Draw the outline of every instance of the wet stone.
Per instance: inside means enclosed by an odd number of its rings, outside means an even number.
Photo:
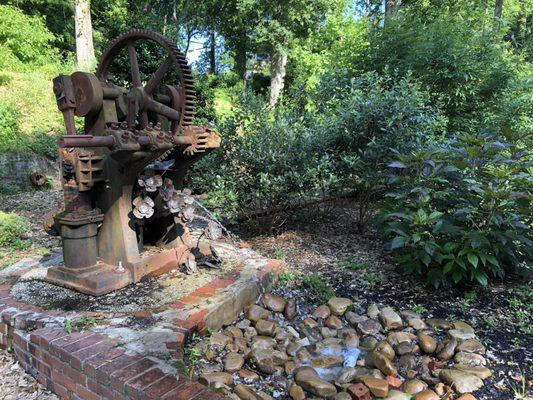
[[[462,371],[468,373],[475,375],[482,379],[486,379],[492,376],[492,371],[489,369],[485,367],[481,366],[472,366],[461,364],[454,364],[454,368]]]
[[[416,346],[412,344],[405,342],[403,342],[396,346],[395,351],[397,355],[401,356],[406,354],[410,354],[414,352],[415,352]]]
[[[408,354],[401,356],[398,361],[399,366],[402,371],[407,371],[415,369],[417,365],[416,358],[411,354]]]
[[[408,325],[416,330],[420,330],[427,329],[427,325],[422,319],[418,318],[411,318],[409,319],[408,320]]]
[[[462,341],[475,338],[475,333],[471,332],[465,332],[461,330],[454,329],[450,329],[447,334],[459,341]]]
[[[334,398],[336,400],[352,400],[352,397],[346,392],[340,392],[336,394]]]
[[[403,322],[399,314],[394,311],[391,307],[384,307],[379,314],[379,318],[384,326],[386,328],[390,330],[400,328],[403,326]]]
[[[217,383],[222,383],[229,386],[233,385],[233,377],[229,373],[223,372],[213,372],[211,373],[207,373],[200,376],[199,382],[209,387],[215,387]]]
[[[440,370],[439,377],[441,381],[453,387],[455,391],[461,394],[473,392],[479,389],[483,386],[483,381],[477,376],[463,371],[457,370],[446,370]]]
[[[313,319],[308,317],[309,318],[305,318],[303,322],[306,326],[312,329],[318,327],[318,325],[317,321]]]
[[[405,342],[409,342],[413,341],[417,339],[417,336],[409,332],[390,332],[387,337],[387,341],[394,347],[401,343]]]
[[[411,396],[405,393],[398,390],[390,390],[388,396],[384,399],[387,400],[410,400],[411,398]]]
[[[451,325],[448,321],[441,319],[430,319],[426,320],[426,322],[431,328],[439,330],[447,330],[451,329]]]
[[[428,387],[427,383],[417,379],[412,379],[414,380],[409,380],[404,383],[403,386],[403,390],[408,394],[415,394],[424,391]]]
[[[241,329],[235,326],[230,326],[225,329],[224,330],[224,334],[227,336],[237,338],[242,338],[244,337],[243,333]]]
[[[238,374],[245,382],[250,383],[258,381],[260,378],[258,374],[252,371],[245,369],[241,369],[238,373]]]
[[[359,315],[355,313],[352,311],[347,311],[344,316],[346,319],[352,326],[357,327],[358,324],[368,319],[368,317],[366,316]]]
[[[457,352],[465,352],[470,353],[485,354],[486,350],[485,348],[478,340],[474,339],[469,339],[459,344],[456,349]]]
[[[215,332],[211,335],[210,340],[210,345],[214,346],[218,348],[224,348],[230,343],[232,343],[232,338],[223,334],[218,332]]]
[[[320,331],[323,338],[329,338],[336,337],[337,335],[337,330],[328,328],[329,327],[322,327]]]
[[[380,341],[374,350],[382,354],[388,358],[388,359],[393,360],[395,356],[395,352],[391,345],[385,340]]]
[[[468,333],[475,333],[475,332],[474,328],[465,322],[463,321],[454,321],[452,325],[454,329],[462,331]]]
[[[379,398],[383,398],[387,397],[389,390],[387,381],[383,379],[376,378],[369,376],[363,378],[364,384],[368,387],[370,391],[374,396]]]
[[[388,375],[397,376],[397,370],[391,360],[382,354],[374,350],[370,355],[368,359],[370,365],[372,365],[379,369],[384,375]]]
[[[253,389],[243,384],[238,384],[240,385],[235,386],[234,391],[241,400],[258,400],[261,398],[256,394],[254,393]]]
[[[292,399],[295,400],[304,400],[306,397],[304,391],[302,387],[296,384],[292,384],[289,390],[289,394]]]
[[[449,360],[453,357],[455,353],[455,349],[457,346],[457,341],[456,339],[452,337],[452,338],[446,340],[439,345],[437,349],[437,356],[440,360],[445,361]]]
[[[437,346],[437,341],[431,336],[421,331],[418,335],[418,341],[419,345],[423,352],[430,354],[434,352],[436,350]]]
[[[486,361],[484,357],[480,355],[473,353],[462,352],[458,352],[454,357],[454,361],[459,364],[478,366],[482,365],[482,366],[486,365]]]
[[[365,350],[370,351],[374,350],[376,346],[377,346],[379,342],[378,341],[375,337],[371,336],[364,336],[360,342],[360,347]]]
[[[372,319],[376,319],[379,315],[379,309],[377,305],[378,304],[372,303],[367,309],[367,313],[368,317]]]

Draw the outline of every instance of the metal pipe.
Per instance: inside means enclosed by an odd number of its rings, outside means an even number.
[[[112,135],[104,136],[82,135],[64,135],[60,137],[59,144],[60,148],[77,147],[113,147],[115,144],[115,139]]]

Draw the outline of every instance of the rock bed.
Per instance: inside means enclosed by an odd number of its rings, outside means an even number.
[[[319,307],[299,306],[297,299],[286,299],[272,294],[265,294],[258,304],[250,306],[238,322],[191,346],[186,353],[202,360],[194,363],[201,383],[238,399],[283,399],[327,398],[364,400],[374,398],[428,400],[476,399],[470,394],[483,386],[483,380],[492,375],[485,357],[486,349],[477,339],[473,328],[465,322],[436,319],[425,320],[413,310],[397,310],[372,304],[366,310],[350,299],[335,297]]]

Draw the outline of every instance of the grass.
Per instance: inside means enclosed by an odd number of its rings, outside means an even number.
[[[525,284],[514,289],[514,295],[508,299],[508,304],[510,311],[508,318],[510,320],[510,324],[516,326],[516,329],[527,335],[533,335],[533,319],[532,315],[533,311],[533,289],[529,284]]]
[[[295,274],[289,271],[283,271],[279,276],[279,282],[282,283],[290,283],[294,282],[295,278],[296,278]]]
[[[463,312],[467,312],[471,307],[472,302],[476,300],[477,296],[476,292],[474,291],[469,291],[471,292],[467,292],[463,298],[459,300],[459,306]]]
[[[352,258],[348,259],[338,261],[338,265],[346,269],[355,271],[360,270],[364,270],[368,268],[367,264],[362,263],[356,259]]]
[[[318,299],[322,302],[327,302],[330,298],[335,297],[336,294],[334,290],[327,282],[321,273],[313,273],[306,275],[303,279],[302,283],[312,290]]]
[[[427,313],[428,310],[427,309],[424,305],[420,304],[416,304],[411,307],[413,311],[417,312],[416,313],[421,315]]]

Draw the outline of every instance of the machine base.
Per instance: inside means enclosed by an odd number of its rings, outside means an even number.
[[[123,265],[122,271],[118,266],[105,264],[100,262],[95,265],[81,269],[68,268],[63,265],[52,267],[48,269],[45,281],[61,286],[69,288],[93,296],[101,296],[139,281],[144,277],[162,274],[174,268],[177,268],[183,261],[183,256],[190,250],[186,245],[181,247],[164,250],[144,256],[141,255],[140,259],[134,262]]]

